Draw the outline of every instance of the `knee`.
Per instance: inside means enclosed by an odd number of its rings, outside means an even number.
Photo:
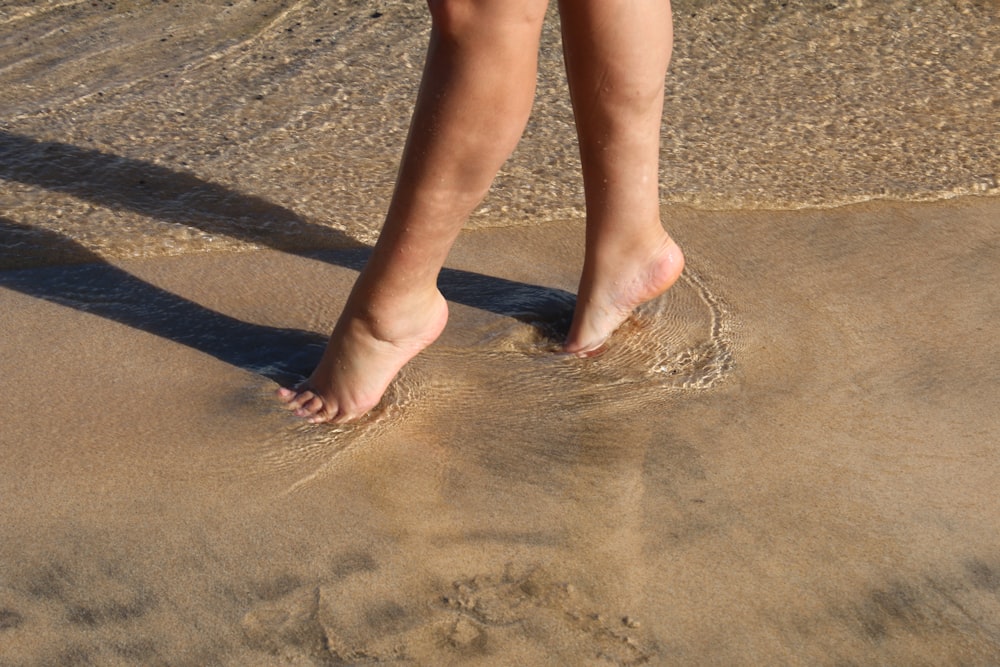
[[[538,31],[544,19],[547,0],[427,0],[434,27],[438,34],[443,38],[456,41],[506,36],[517,39],[525,35]]]
[[[476,0],[427,0],[433,24],[436,30],[444,36],[455,37],[464,33],[476,26]]]

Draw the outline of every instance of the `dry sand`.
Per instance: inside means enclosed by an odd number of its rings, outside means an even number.
[[[459,242],[440,280],[453,314],[444,337],[406,368],[372,418],[350,427],[309,426],[278,408],[273,388],[310,371],[379,225],[406,127],[429,22],[420,2],[307,0],[35,2],[0,3],[0,644],[0,667],[64,665],[834,665],[1000,665],[1000,302],[999,97],[1000,4],[993,0],[675,0],[676,45],[663,132],[663,219],[690,259],[682,281],[624,326],[605,356],[570,360],[552,352],[568,322],[582,250],[578,165],[555,20],[543,32],[538,100],[525,138]]]

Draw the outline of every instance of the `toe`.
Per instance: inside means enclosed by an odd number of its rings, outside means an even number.
[[[323,400],[317,396],[313,395],[310,399],[302,403],[299,408],[295,412],[295,414],[301,417],[309,417],[314,415],[323,410],[324,406]]]
[[[337,413],[336,409],[325,403],[316,412],[307,419],[308,422],[313,424],[329,422]]]
[[[293,392],[294,395],[287,399],[284,399],[286,407],[291,410],[297,410],[316,397],[311,390],[305,390],[303,391],[297,391]]]

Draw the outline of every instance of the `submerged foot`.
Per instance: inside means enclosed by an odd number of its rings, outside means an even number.
[[[376,406],[392,380],[406,363],[433,342],[441,334],[447,320],[448,310],[444,298],[435,290],[426,303],[408,303],[406,308],[395,309],[385,317],[363,312],[357,312],[349,305],[341,316],[318,365],[309,378],[294,389],[280,388],[276,394],[287,408],[311,423],[331,422],[344,423],[357,419]]]
[[[613,258],[602,266],[585,267],[573,319],[564,347],[565,352],[584,357],[594,355],[602,351],[608,338],[633,312],[637,307],[663,293],[675,283],[684,268],[684,257],[678,245],[665,233],[655,251],[632,258],[625,256]]]

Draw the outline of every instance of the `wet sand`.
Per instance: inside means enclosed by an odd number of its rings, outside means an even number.
[[[305,425],[278,407],[273,388],[309,373],[379,225],[405,130],[428,26],[425,9],[409,2],[119,2],[8,2],[0,6],[0,379],[0,665],[690,665],[694,664],[993,665],[1000,663],[1000,432],[998,350],[1000,261],[998,8],[994,0],[920,2],[675,0],[676,37],[663,136],[663,219],[689,257],[682,280],[623,327],[604,356],[578,361],[554,353],[571,314],[584,237],[573,131],[554,20],[543,35],[538,98],[526,137],[460,239],[440,280],[452,312],[444,337],[406,368],[370,419],[348,427]]]
[[[1000,653],[1000,479],[997,351],[1000,201],[967,198],[938,204],[876,204],[793,212],[708,212],[674,208],[664,210],[690,257],[690,275],[638,317],[604,357],[580,361],[553,356],[547,334],[563,327],[582,237],[579,221],[464,233],[442,280],[454,312],[446,335],[405,371],[382,411],[366,424],[342,428],[302,425],[269,400],[274,377],[299,371],[283,355],[334,318],[340,305],[294,288],[300,281],[318,279],[342,297],[355,274],[358,250],[325,251],[308,257],[270,250],[4,272],[2,281],[3,337],[3,530],[0,608],[5,664],[616,664],[993,664]],[[160,321],[148,314],[123,323],[136,298],[193,304],[181,332],[154,332]],[[228,339],[232,322],[243,322],[242,339]],[[245,350],[246,358],[225,357],[227,345]]]

